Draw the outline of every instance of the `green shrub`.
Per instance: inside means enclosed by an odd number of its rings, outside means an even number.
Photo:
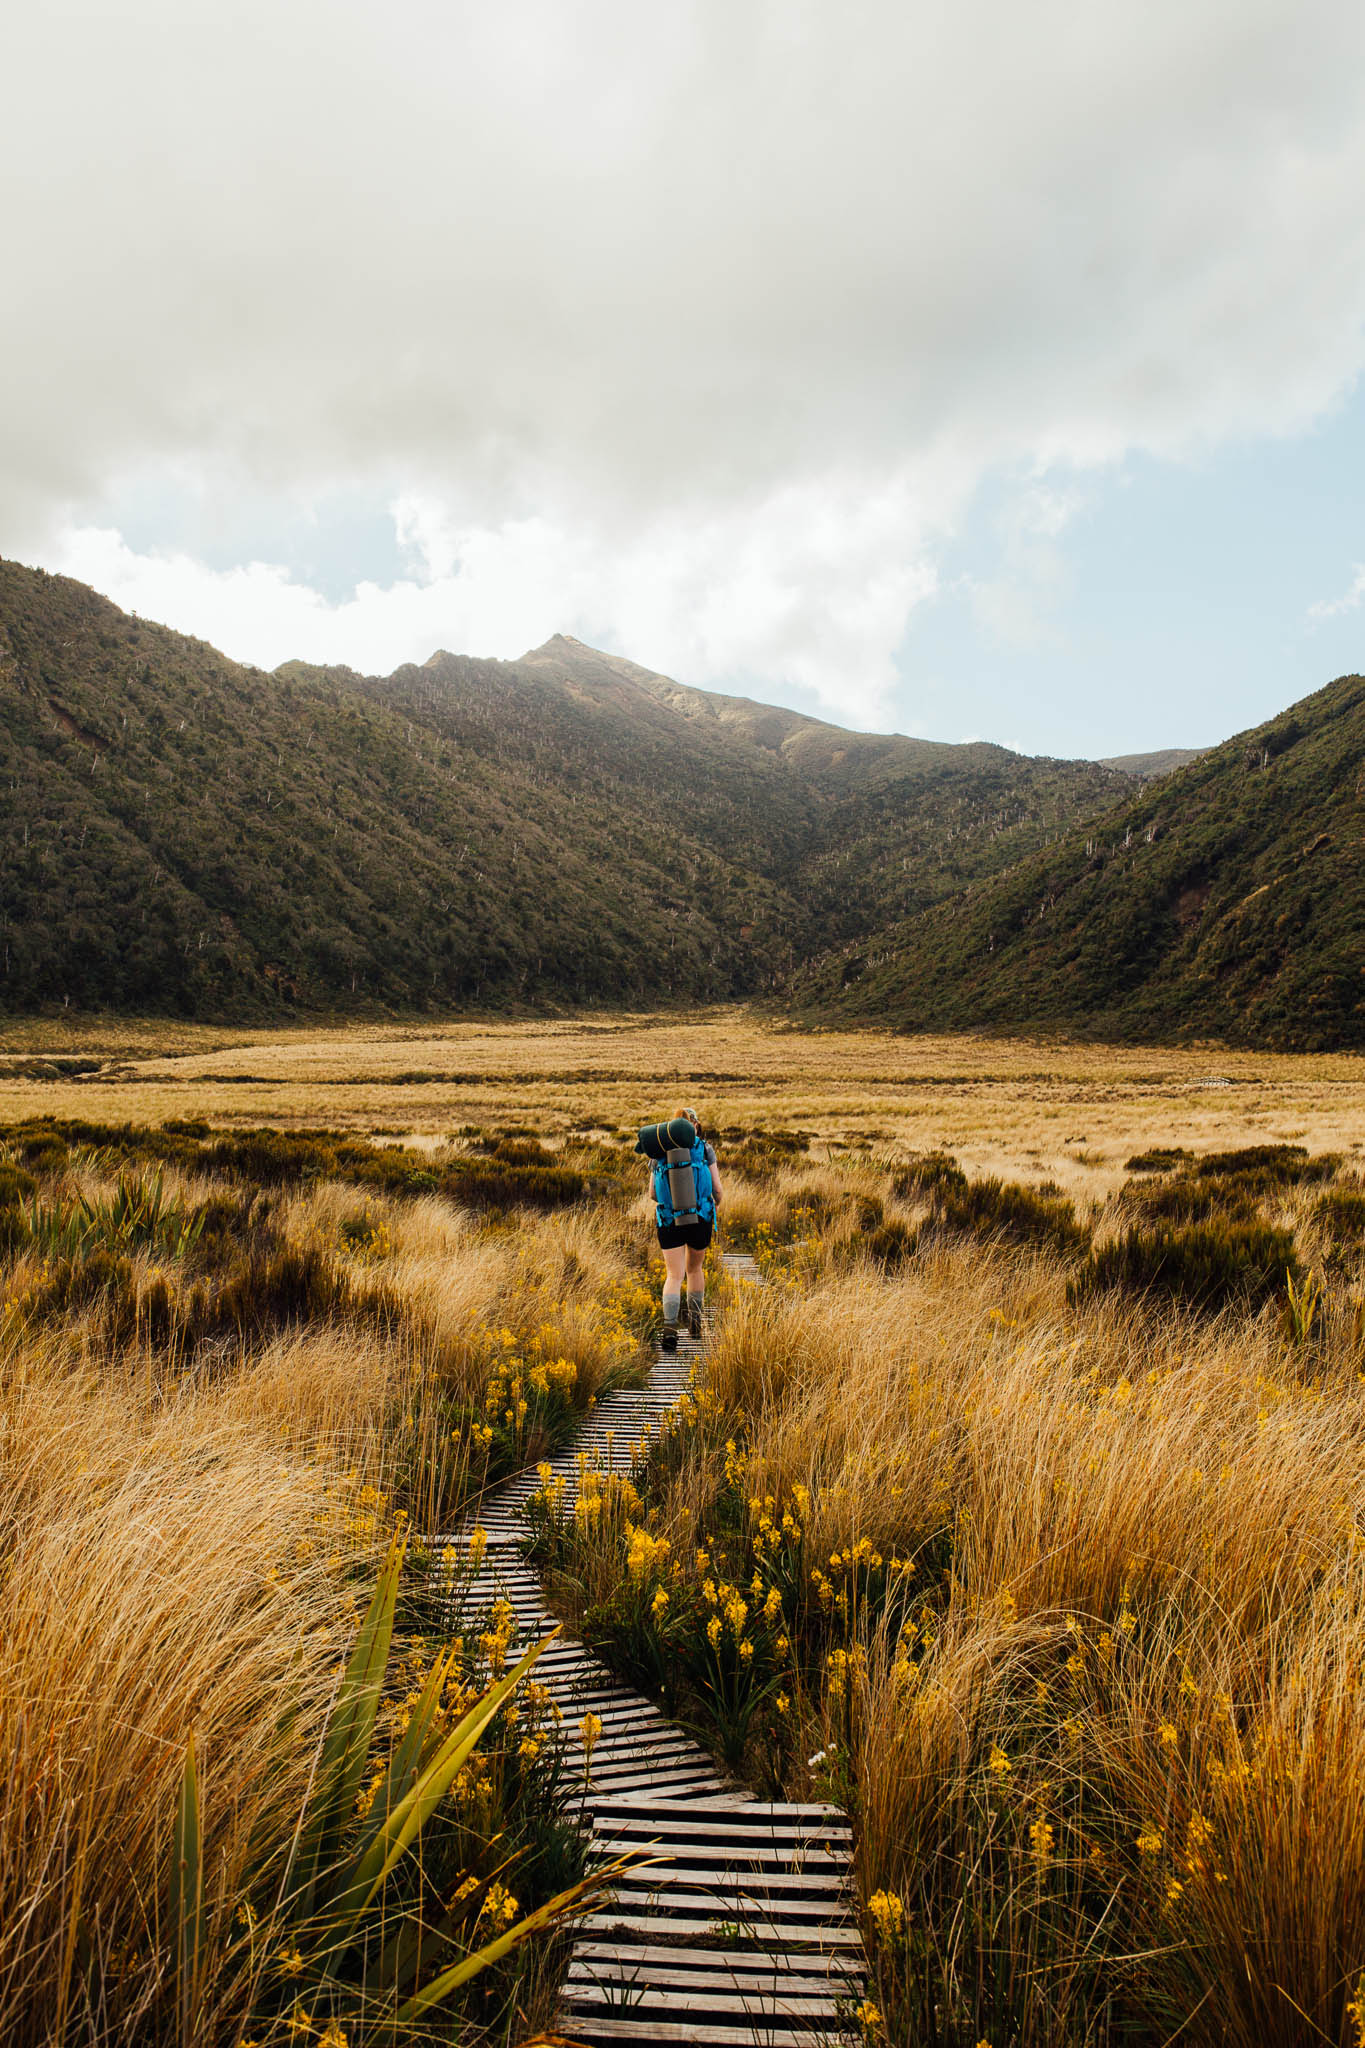
[[[1076,1217],[1073,1204],[1054,1187],[1031,1188],[989,1177],[967,1183],[962,1190],[945,1181],[935,1199],[933,1221],[943,1230],[980,1237],[1002,1237],[1017,1243],[1042,1245],[1068,1256],[1083,1253],[1089,1241],[1088,1233]]]
[[[28,1239],[28,1226],[23,1207],[25,1200],[33,1197],[38,1184],[32,1174],[8,1162],[0,1161],[0,1255],[15,1250]]]
[[[285,1243],[263,1252],[255,1251],[225,1282],[214,1298],[203,1297],[195,1308],[196,1335],[223,1334],[259,1338],[278,1328],[377,1312],[383,1320],[386,1297],[383,1289],[370,1289],[358,1283],[319,1247]]]
[[[1344,1188],[1329,1190],[1317,1199],[1313,1211],[1313,1220],[1336,1240],[1346,1243],[1365,1242],[1365,1192]]]
[[[1233,1176],[1198,1178],[1181,1175],[1170,1180],[1126,1185],[1122,1194],[1149,1220],[1182,1225],[1206,1221],[1216,1214],[1251,1222],[1257,1215],[1256,1196],[1241,1177]]]
[[[1130,1173],[1151,1173],[1166,1172],[1192,1159],[1193,1155],[1185,1147],[1156,1147],[1128,1158],[1125,1170]]]
[[[569,1206],[584,1198],[588,1188],[582,1174],[567,1168],[514,1165],[490,1161],[487,1165],[461,1162],[444,1170],[439,1180],[440,1191],[453,1202],[464,1207],[495,1211],[523,1207],[549,1211]]]
[[[1221,1218],[1180,1228],[1159,1225],[1151,1229],[1135,1227],[1093,1250],[1067,1289],[1073,1304],[1114,1289],[1208,1312],[1230,1307],[1258,1308],[1285,1288],[1287,1277],[1299,1282],[1302,1272],[1291,1233],[1262,1224]]]
[[[967,1176],[950,1155],[938,1151],[915,1157],[906,1165],[895,1172],[892,1179],[893,1192],[900,1199],[909,1200],[919,1196],[947,1193],[965,1195],[969,1184]]]
[[[862,1250],[885,1271],[893,1271],[913,1257],[918,1248],[919,1233],[913,1226],[894,1220],[882,1224],[867,1233],[862,1242]]]
[[[63,1139],[55,1133],[43,1133],[20,1140],[19,1151],[27,1166],[41,1173],[59,1172],[68,1164],[69,1150]]]
[[[7,1161],[0,1161],[0,1210],[16,1209],[36,1192],[37,1182],[32,1173]]]
[[[511,1165],[522,1166],[546,1166],[555,1164],[557,1155],[536,1136],[513,1136],[504,1134],[478,1138],[472,1149]]]
[[[1325,1181],[1333,1177],[1341,1165],[1340,1155],[1326,1154],[1311,1158],[1303,1146],[1280,1144],[1254,1146],[1202,1156],[1192,1169],[1201,1178],[1231,1175],[1243,1176],[1259,1189]]]

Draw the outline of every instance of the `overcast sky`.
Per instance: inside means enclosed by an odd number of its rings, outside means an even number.
[[[7,8],[0,32],[0,172],[7,197],[0,277],[0,553],[77,575],[127,605],[269,667],[294,655],[382,671],[436,649],[512,655],[563,629],[697,684],[738,689],[857,724],[1075,755],[1214,741],[1365,660],[1365,10],[1357,0],[811,0],[476,0],[89,0]]]

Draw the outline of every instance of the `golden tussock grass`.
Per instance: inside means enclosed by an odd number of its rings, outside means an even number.
[[[1154,1142],[1187,1144],[1197,1151],[1272,1139],[1358,1152],[1365,1146],[1365,1061],[1356,1055],[1275,1055],[1206,1047],[1110,1047],[1018,1040],[791,1029],[737,1005],[697,1014],[608,1014],[503,1024],[466,1022],[225,1031],[150,1021],[31,1022],[8,1028],[9,1073],[0,1059],[0,1121],[37,1114],[154,1121],[193,1113],[221,1124],[306,1123],[406,1133],[412,1142],[439,1143],[464,1125],[531,1124],[559,1136],[576,1127],[627,1128],[691,1101],[714,1129],[797,1128],[821,1146],[948,1148],[971,1171],[1030,1181],[1052,1178],[1076,1196],[1106,1195],[1122,1181],[1125,1158]],[[105,1063],[90,1077],[37,1079],[19,1070],[36,1055],[85,1052]]]
[[[336,1578],[314,1563],[322,1485],[317,1471],[287,1471],[260,1425],[210,1419],[189,1405],[154,1420],[116,1389],[72,1373],[57,1348],[10,1362],[5,1375],[4,1626],[0,1641],[0,1718],[7,1761],[0,1815],[0,2037],[9,2042],[148,2039],[166,1967],[160,1915],[167,1840],[189,1730],[199,1738],[211,1813],[209,1913],[221,1966],[204,1985],[198,2026],[205,2040],[229,2026],[249,1995],[249,1967],[226,1951],[262,1838],[279,1840],[283,1817],[297,1810],[348,1602]]]
[[[898,1278],[860,1269],[739,1295],[713,1345],[707,1385],[744,1430],[746,1488],[781,1499],[808,1493],[805,1556],[819,1563],[862,1541],[905,1562],[914,1596],[851,1622],[852,1657],[806,1699],[791,1784],[811,1788],[802,1757],[819,1749],[857,1811],[863,1895],[903,1898],[915,1943],[889,1944],[880,1962],[906,2038],[956,2040],[947,2012],[990,2037],[1006,2012],[1010,2039],[1102,2040],[1145,2014],[1143,2040],[1181,2024],[1191,2041],[1299,2042],[1308,2026],[1337,2041],[1365,1958],[1365,1588],[1360,1506],[1365,1494],[1365,1425],[1360,1352],[1347,1325],[1305,1360],[1274,1317],[1156,1318],[1129,1305],[1070,1311],[1056,1262],[961,1244],[935,1249]],[[672,1503],[677,1525],[696,1512],[695,1470]]]
[[[0,2040],[146,2045],[166,2037],[174,1951],[166,1920],[168,1845],[188,1736],[195,1734],[206,1820],[207,1960],[177,2040],[236,2042],[261,1984],[277,1981],[277,1957],[252,1942],[244,1908],[270,1896],[315,1762],[315,1742],[395,1504],[433,1533],[481,1482],[480,1424],[491,1385],[510,1401],[517,1371],[559,1361],[580,1404],[632,1364],[639,1342],[612,1303],[639,1274],[616,1218],[584,1214],[483,1228],[433,1198],[407,1203],[327,1184],[265,1199],[269,1228],[283,1245],[317,1252],[352,1311],[203,1343],[111,1334],[107,1290],[59,1315],[31,1312],[54,1267],[37,1249],[11,1260],[0,1337],[0,1548],[5,1562],[0,1628],[0,1736],[7,1764],[0,1804]],[[185,1296],[194,1288],[176,1260],[135,1249],[116,1285],[137,1296],[159,1281]],[[48,1199],[110,1193],[109,1172],[86,1160],[48,1184]],[[224,1194],[224,1185],[168,1169],[165,1195],[183,1204]],[[535,1456],[539,1441],[529,1421],[519,1455]]]

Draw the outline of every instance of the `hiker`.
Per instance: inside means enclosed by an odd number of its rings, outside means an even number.
[[[687,1293],[687,1325],[694,1340],[701,1338],[705,1288],[704,1255],[711,1242],[721,1191],[715,1147],[705,1139],[695,1110],[686,1109],[668,1123],[643,1128],[636,1146],[651,1162],[651,1185],[655,1204],[657,1235],[666,1266],[662,1300],[664,1325],[659,1344],[664,1352],[676,1352],[680,1322],[682,1289],[685,1278]]]

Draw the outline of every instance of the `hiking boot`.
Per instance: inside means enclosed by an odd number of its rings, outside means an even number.
[[[701,1301],[693,1302],[689,1299],[687,1310],[687,1321],[690,1334],[694,1341],[701,1342],[703,1334],[703,1305]]]
[[[676,1325],[665,1325],[659,1337],[660,1351],[669,1354],[676,1353],[678,1341],[678,1329]]]

